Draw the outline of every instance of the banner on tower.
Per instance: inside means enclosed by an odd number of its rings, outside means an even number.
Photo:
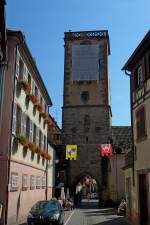
[[[103,158],[104,156],[108,157],[112,155],[112,144],[101,144],[99,145],[100,149],[100,154]]]
[[[66,160],[70,159],[70,160],[74,159],[75,161],[77,158],[77,145],[66,145]]]

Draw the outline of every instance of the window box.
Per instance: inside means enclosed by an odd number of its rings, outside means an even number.
[[[36,145],[30,142],[29,141],[28,147],[29,145],[29,149],[33,152],[36,152]]]
[[[33,94],[28,94],[27,97],[30,101],[31,100],[34,105],[38,103],[38,101],[37,97]]]

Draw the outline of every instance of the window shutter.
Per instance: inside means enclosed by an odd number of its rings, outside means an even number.
[[[30,141],[33,142],[33,123],[30,119]]]
[[[13,110],[13,115],[12,128],[12,133],[15,134],[16,132],[16,112],[17,106],[15,102],[14,101]]]
[[[28,81],[28,70],[26,64],[24,64],[23,71],[23,79],[27,81]]]
[[[18,48],[17,46],[16,59],[16,75],[17,79],[19,76],[20,68],[19,68],[20,54],[19,53]]]

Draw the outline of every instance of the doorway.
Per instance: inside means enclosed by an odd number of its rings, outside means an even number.
[[[139,201],[140,217],[140,225],[147,225],[148,223],[148,196],[147,183],[146,174],[140,174],[139,177]]]

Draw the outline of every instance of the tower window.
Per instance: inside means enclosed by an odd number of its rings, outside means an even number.
[[[83,91],[81,94],[81,100],[83,103],[87,103],[89,99],[89,92],[87,91]]]
[[[90,128],[90,119],[89,115],[85,115],[84,118],[84,130],[88,131]]]

